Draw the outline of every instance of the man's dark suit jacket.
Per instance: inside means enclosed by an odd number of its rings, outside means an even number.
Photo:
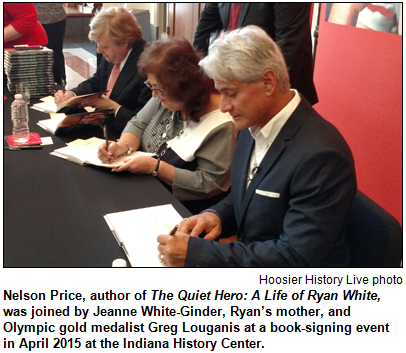
[[[145,41],[136,45],[128,57],[126,62],[119,75],[110,95],[110,99],[121,105],[115,117],[108,120],[107,125],[109,129],[114,131],[119,136],[129,120],[146,104],[151,97],[151,90],[144,84],[146,77],[139,74],[137,66],[139,58],[144,48]],[[70,91],[78,95],[102,91],[106,90],[110,74],[113,68],[114,64],[109,62],[103,57],[100,64],[97,69],[96,73],[90,78],[81,83]]]
[[[268,34],[280,47],[286,61],[290,78],[291,87],[297,89],[312,105],[318,102],[316,90],[313,81],[313,67],[311,33],[310,22],[310,15],[311,3],[243,3],[238,23],[238,27],[250,25],[255,25],[260,27],[265,30]],[[222,29],[227,30],[229,25],[230,3],[207,3],[201,14],[194,37],[193,47],[207,54],[209,39],[213,33],[218,34]]]
[[[335,127],[320,116],[303,97],[299,105],[282,128],[260,164],[260,168],[247,189],[246,177],[254,142],[248,129],[241,131],[238,137],[231,167],[231,193],[222,201],[212,208],[220,213],[222,217],[223,233],[236,234],[238,241],[233,243],[222,243],[196,238],[189,239],[185,266],[190,267],[333,267],[349,266],[349,254],[344,231],[344,226],[349,206],[356,192],[356,180],[352,153],[344,139]]]

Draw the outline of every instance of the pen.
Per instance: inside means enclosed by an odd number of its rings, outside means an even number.
[[[108,137],[106,124],[103,125],[103,130],[106,143],[106,150],[108,153],[109,142]],[[110,162],[110,157],[109,159],[109,164]]]
[[[175,235],[176,232],[178,228],[178,225],[175,225],[175,226],[171,231],[169,234],[170,235]]]
[[[64,86],[60,85],[55,83],[54,90],[53,88],[54,93],[55,93],[60,90],[64,93],[66,92],[66,90]]]

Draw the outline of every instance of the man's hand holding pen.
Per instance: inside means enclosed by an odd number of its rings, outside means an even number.
[[[181,222],[171,231],[169,235],[163,234],[159,235],[157,239],[158,243],[159,258],[167,265],[171,267],[184,267],[188,244],[190,237],[198,237],[202,232],[206,233],[205,240],[215,240],[221,233],[221,220],[217,215],[211,212],[204,212],[204,213],[187,218]]]
[[[178,232],[179,227],[177,224],[172,230],[169,234],[165,234],[159,235],[157,240],[159,244],[158,247],[159,255],[159,260],[167,265],[171,267],[183,267],[185,261],[188,242],[190,237],[189,235]]]
[[[71,98],[75,96],[74,95],[72,92],[59,90],[55,92],[54,97],[55,104],[57,104],[58,105]]]

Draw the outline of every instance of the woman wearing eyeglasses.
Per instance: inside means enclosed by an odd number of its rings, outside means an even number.
[[[128,171],[138,174],[151,174],[160,179],[191,212],[195,213],[216,203],[230,189],[229,172],[234,145],[233,126],[231,116],[220,111],[220,95],[215,91],[213,81],[204,74],[198,65],[201,58],[193,49],[189,42],[182,38],[175,38],[164,41],[149,42],[140,58],[137,69],[147,77],[146,85],[152,90],[152,98],[138,114],[131,119],[118,140],[110,143],[107,151],[105,143],[99,147],[99,158],[103,161],[114,161],[117,157],[138,150],[155,153],[156,157],[139,156],[128,160],[123,166],[113,169],[114,172]]]

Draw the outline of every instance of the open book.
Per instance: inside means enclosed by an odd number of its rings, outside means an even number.
[[[135,151],[128,155],[121,156],[112,163],[104,163],[98,159],[98,147],[103,143],[105,143],[105,140],[98,138],[94,137],[86,140],[77,140],[72,143],[68,146],[57,149],[50,153],[50,154],[67,160],[81,165],[86,165],[86,164],[109,168],[113,168],[118,167],[124,164],[124,160],[128,158],[134,157],[138,155],[154,156],[154,154],[140,151]]]
[[[74,125],[85,124],[90,124],[96,121],[100,121],[106,118],[113,113],[113,108],[110,109],[96,110],[92,112],[83,112],[75,114],[67,115],[62,113],[57,116],[50,119],[40,120],[37,124],[46,130],[56,135],[61,134],[64,130],[64,128],[69,127]]]
[[[55,104],[53,100],[47,99],[40,103],[33,104],[31,108],[47,113],[54,113],[65,112],[67,108],[75,106],[79,107],[80,104],[83,100],[92,96],[100,96],[104,94],[109,91],[100,91],[102,92],[91,93],[83,95],[73,97],[65,101],[58,105]]]
[[[104,216],[107,223],[118,243],[123,249],[132,267],[164,267],[165,265],[159,261],[157,246],[157,236],[161,234],[168,234],[171,229],[183,219],[171,204],[163,205],[108,214]]]

